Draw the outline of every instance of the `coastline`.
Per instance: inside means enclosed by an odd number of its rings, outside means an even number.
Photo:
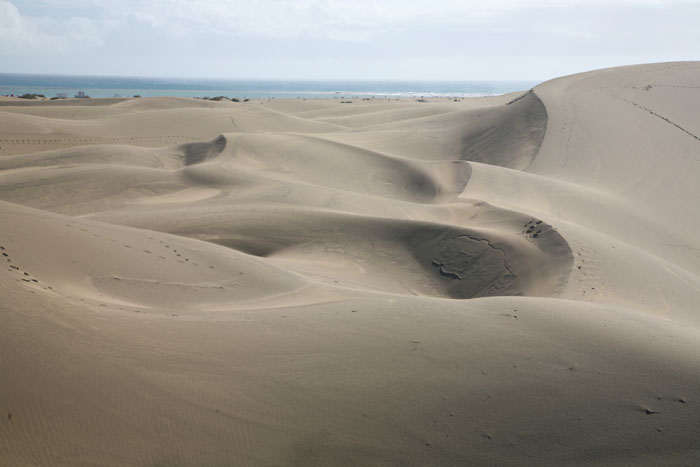
[[[232,80],[220,80],[147,78],[20,75],[0,74],[0,95],[34,93],[51,98],[60,93],[70,97],[81,91],[90,96],[102,98],[139,96],[146,97],[207,97],[224,96],[241,99],[245,98],[258,99],[274,98],[329,99],[364,98],[377,99],[416,98],[460,98],[496,95],[532,87],[536,82],[529,81],[388,81],[300,80],[266,80],[262,79]]]

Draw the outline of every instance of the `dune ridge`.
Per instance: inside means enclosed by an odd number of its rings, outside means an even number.
[[[251,466],[374,465],[692,465],[697,462],[700,372],[700,257],[698,201],[699,147],[700,62],[676,62],[599,70],[555,79],[515,94],[458,101],[354,101],[255,100],[238,103],[169,98],[1,103],[0,117],[0,297],[0,465],[247,465]]]

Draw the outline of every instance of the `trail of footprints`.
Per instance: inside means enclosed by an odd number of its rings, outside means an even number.
[[[606,89],[601,88],[601,92],[609,96],[627,103],[636,107],[661,120],[685,133],[689,136],[698,141],[700,141],[700,136],[698,136],[676,122],[660,114],[649,108],[630,99],[617,95]],[[651,85],[647,85],[644,89],[648,91],[654,87]]]
[[[38,279],[34,278],[31,273],[25,270],[13,263],[9,252],[5,246],[0,245],[0,252],[3,258],[8,266],[8,271],[18,275],[17,282],[23,282],[27,283],[31,285],[36,285],[40,287],[45,290],[53,290],[53,287],[49,285],[41,283]]]
[[[581,298],[590,300],[593,296],[601,291],[604,285],[602,281],[599,279],[601,272],[594,258],[598,250],[580,247],[571,252],[574,254],[574,268],[577,273]],[[525,228],[520,233],[531,241],[535,241],[554,228],[542,221],[533,218],[522,226]]]
[[[571,168],[570,150],[570,146],[574,137],[575,124],[578,118],[576,107],[573,105],[569,105],[568,100],[563,107],[563,116],[560,137],[560,145],[563,149],[564,153],[564,167]]]
[[[167,261],[169,257],[180,263],[193,266],[199,268],[200,264],[186,256],[186,253],[176,248],[172,245],[163,240],[159,240],[155,245],[156,238],[149,236],[148,239],[154,242],[154,246],[147,248],[143,248],[141,252],[148,255],[154,255],[161,260]],[[96,238],[101,238],[99,234],[91,231],[83,227],[78,227],[79,230]],[[135,248],[133,245],[123,242],[122,247],[130,250]],[[76,228],[73,224],[65,223],[66,228]],[[117,240],[113,238],[107,238],[111,243],[117,243]],[[137,313],[146,313],[145,311],[138,309],[132,310]],[[102,307],[111,307],[104,303],[97,303]],[[114,306],[122,311],[126,311],[124,307],[118,307]],[[213,265],[208,265],[208,269],[215,269]],[[119,280],[122,279],[115,276],[115,279]],[[179,316],[176,314],[171,314],[171,316]],[[238,282],[233,285],[240,285]],[[239,272],[240,276],[244,273]],[[79,301],[85,301],[83,298]],[[223,289],[223,286],[218,287]]]
[[[192,261],[170,245],[163,240],[159,240],[159,244],[163,245],[166,250],[165,253],[171,253],[171,256],[177,261],[184,264],[188,263],[199,268],[199,264],[195,261]],[[98,234],[82,227],[78,227],[80,231],[91,234],[94,238],[99,238],[102,237]],[[155,254],[152,250],[146,248],[141,251],[146,254]],[[131,244],[125,243],[121,246],[127,249],[132,249],[133,247]],[[157,254],[155,255],[162,260],[167,260],[168,257]],[[108,238],[109,242],[115,243],[118,241],[112,238]],[[71,224],[64,224],[71,229],[75,227]],[[157,240],[153,237],[149,236],[148,239],[153,241]],[[208,266],[213,270],[214,266]]]
[[[56,290],[50,285],[44,283],[19,266],[14,264],[9,251],[4,245],[0,245],[0,258],[3,258],[8,266],[8,271],[17,275],[17,282],[26,283],[27,286],[35,286],[47,291],[61,295],[69,299],[77,298],[81,302],[86,302],[86,298],[73,297]],[[168,260],[167,254],[178,262],[196,267],[201,267],[196,261],[189,259],[183,251],[179,250],[172,245],[163,240],[159,240],[153,249],[143,248],[142,253],[150,255],[155,254],[162,260]],[[111,308],[117,309],[121,311],[127,311],[123,306],[111,305],[97,301],[96,305],[100,307]],[[91,231],[82,227],[78,227],[79,230],[96,238],[100,238],[100,234]],[[151,251],[161,248],[166,256],[160,255]],[[146,314],[147,312],[136,307],[132,312]],[[126,244],[122,244],[123,248],[132,249],[132,245]],[[68,228],[75,229],[74,225],[67,223],[64,225]],[[155,243],[156,239],[150,236],[147,238]],[[107,238],[111,242],[116,243],[117,241],[112,238]],[[175,317],[180,315],[171,312],[170,316]],[[231,285],[240,286],[240,282],[235,282]],[[208,268],[214,269],[214,265],[208,265]],[[225,288],[224,284],[217,287],[220,288]],[[36,290],[30,290],[31,293],[36,293]],[[238,273],[243,276],[243,271]],[[116,275],[115,279],[120,280]]]
[[[0,155],[13,155],[8,146],[24,146],[29,145],[73,147],[86,145],[101,144],[133,144],[156,143],[173,144],[198,141],[197,138],[187,136],[169,135],[163,135],[159,136],[139,136],[117,137],[89,138],[63,138],[41,139],[0,139]]]
[[[585,300],[593,300],[595,296],[604,291],[605,285],[601,278],[602,272],[599,263],[599,253],[597,249],[582,245],[578,242],[570,243],[574,257],[574,269],[571,277],[571,281],[576,280],[578,284],[578,288],[579,298]]]
[[[579,274],[578,280],[582,298],[592,299],[594,295],[600,292],[603,285],[599,278],[601,272],[595,260],[597,250],[580,247],[575,256],[575,267]]]

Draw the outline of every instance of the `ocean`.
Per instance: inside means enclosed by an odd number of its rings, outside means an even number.
[[[538,83],[527,81],[365,81],[319,80],[186,79],[172,78],[112,77],[50,75],[18,74],[0,73],[0,95],[21,95],[27,93],[42,94],[48,98],[62,96],[74,97],[81,91],[88,96],[97,98],[110,97],[131,97],[137,95],[144,97],[163,96],[194,97],[209,97],[224,96],[232,98],[402,98],[429,97],[474,97],[496,95],[528,89]]]

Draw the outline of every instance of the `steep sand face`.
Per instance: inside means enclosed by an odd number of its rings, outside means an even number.
[[[544,136],[547,123],[547,112],[542,102],[534,92],[530,91],[509,101],[506,105],[488,110],[477,114],[478,118],[475,124],[469,126],[467,131],[462,140],[463,144],[463,159],[520,170],[526,169],[534,159],[538,152]]]
[[[171,98],[0,104],[0,320],[0,465],[354,465],[692,465],[697,460],[700,374],[700,244],[697,238],[700,131],[699,63],[669,63],[602,70],[553,80],[521,94],[460,101],[293,101],[213,102]]]

